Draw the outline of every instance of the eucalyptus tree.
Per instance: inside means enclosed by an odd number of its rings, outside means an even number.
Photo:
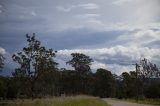
[[[141,77],[142,77],[143,80],[149,78],[159,78],[160,76],[160,71],[156,64],[151,63],[150,61],[145,58],[141,60],[140,61],[140,65],[141,67],[139,71],[141,72],[139,72]]]
[[[82,53],[73,53],[71,54],[72,58],[72,59],[67,62],[66,63],[72,66],[73,67],[75,67],[73,68],[81,74],[86,74],[91,71],[91,70],[90,66],[93,61],[90,57]]]
[[[145,88],[146,88],[151,85],[151,80],[155,78],[160,78],[160,71],[156,64],[152,63],[148,60],[145,58],[143,59],[141,59],[140,62],[139,67],[140,67],[138,71],[138,77],[141,81],[141,89],[142,87],[141,95],[144,96],[144,92]]]
[[[33,96],[33,95],[36,91],[35,92],[36,81],[39,79],[41,79],[42,82],[41,83],[45,80],[44,77],[44,75],[50,71],[52,71],[56,70],[57,66],[57,64],[53,59],[56,55],[56,51],[54,51],[51,49],[47,49],[43,46],[42,46],[40,41],[35,38],[35,34],[34,34],[31,36],[30,37],[27,33],[26,36],[28,45],[25,47],[20,52],[13,54],[12,58],[14,59],[12,60],[19,64],[19,67],[14,70],[16,71],[12,73],[14,77],[18,77],[22,79],[29,79],[30,81],[30,86],[32,94],[32,98]],[[43,88],[44,86],[40,87],[36,87],[39,88]],[[37,85],[39,85],[38,83]]]
[[[91,75],[91,70],[90,66],[93,61],[90,57],[82,53],[73,53],[71,54],[72,58],[72,59],[67,62],[66,63],[70,65],[75,69],[77,78],[76,77],[77,83],[77,84],[75,88],[78,93],[86,93],[87,91],[87,85],[88,87],[87,82],[87,78],[90,73]]]

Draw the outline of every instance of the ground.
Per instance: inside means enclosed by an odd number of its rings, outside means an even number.
[[[23,99],[7,100],[0,100],[0,106],[108,106],[106,102],[101,99],[97,97],[85,96],[70,96],[68,97],[55,97],[49,98],[33,99],[34,100],[30,99]]]
[[[150,105],[140,104],[128,102],[115,100],[108,98],[102,99],[105,101],[110,105],[113,106],[152,106],[154,105]]]

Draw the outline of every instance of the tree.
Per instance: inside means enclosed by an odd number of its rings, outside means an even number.
[[[81,74],[88,74],[86,73],[90,72],[91,68],[90,67],[92,61],[93,63],[93,61],[90,57],[85,55],[86,54],[78,53],[73,53],[71,54],[72,58],[72,59],[67,62],[65,62],[75,68],[75,70],[79,72]]]
[[[137,92],[138,87],[139,89],[139,82],[140,84],[139,80],[137,83],[136,80],[137,82],[136,77],[136,72],[134,71],[129,72],[131,73],[125,72],[123,72],[121,76],[122,76],[122,87],[123,97],[128,98],[136,97],[137,95],[136,96]],[[137,85],[137,86],[134,85],[138,84]]]
[[[26,80],[28,80],[30,81],[31,91],[33,95],[33,91],[36,92],[35,89],[36,84],[37,86],[41,83],[42,85],[42,82],[39,83],[36,81],[40,80],[44,81],[44,77],[47,73],[48,75],[50,71],[56,70],[57,66],[57,64],[58,63],[54,62],[53,57],[55,57],[55,55],[56,51],[54,51],[51,49],[47,49],[43,46],[41,46],[41,42],[40,41],[35,39],[35,34],[32,35],[34,36],[30,36],[27,34],[26,36],[28,44],[28,46],[23,48],[22,51],[17,53],[12,56],[13,60],[19,64],[20,66],[19,68],[15,69],[15,73],[14,71],[13,76],[16,77],[20,78],[20,79],[22,83],[27,82]],[[42,87],[36,87],[38,88],[36,89],[46,87],[44,86],[40,86]]]
[[[160,71],[157,66],[157,65],[150,62],[145,58],[141,60],[140,61],[141,70],[140,68],[139,73],[143,80],[145,80],[145,79],[153,77],[158,77],[156,78],[160,77]]]
[[[141,94],[142,98],[144,96],[144,92],[145,88],[147,88],[151,83],[151,79],[155,78],[159,78],[160,76],[160,71],[157,66],[157,65],[152,63],[145,58],[141,60],[140,61],[139,68],[137,74],[139,75],[137,75],[139,80],[141,81],[141,90],[142,88]]]
[[[158,78],[153,78],[155,79],[151,79],[151,83],[145,88],[145,93],[144,93],[147,98],[160,98],[160,79]]]
[[[57,63],[53,61],[53,57],[55,57],[55,55],[56,51],[54,51],[51,49],[47,50],[45,47],[41,46],[41,42],[35,39],[35,34],[32,35],[34,36],[30,36],[27,34],[26,36],[28,44],[28,47],[24,47],[22,51],[16,54],[15,54],[12,56],[13,60],[19,64],[20,64],[20,68],[16,69],[16,71],[12,74],[15,76],[19,74],[21,76],[29,76],[29,77],[33,76],[37,76],[41,74],[41,71],[48,71],[46,70],[53,68],[51,69],[55,69],[57,65]]]
[[[86,54],[78,53],[73,53],[71,54],[72,58],[72,59],[67,62],[65,62],[75,68],[77,78],[76,79],[78,84],[75,85],[77,85],[76,88],[77,88],[76,91],[78,93],[86,93],[87,86],[87,82],[86,81],[88,76],[91,72],[90,73],[91,68],[90,67],[92,61],[93,63],[93,61],[90,57],[85,55]]]
[[[5,58],[4,58],[3,54],[0,53],[0,71],[1,71],[4,65],[4,62]]]
[[[2,76],[0,76],[0,97],[5,98],[6,96],[6,91],[7,87],[6,84],[7,86],[6,82],[6,78]],[[3,55],[3,54],[0,53],[0,73],[2,70],[4,65],[4,61],[5,59]]]
[[[96,74],[95,72],[96,80],[96,85],[95,83],[96,89],[95,88],[96,92],[95,90],[96,94],[97,92],[96,96],[105,97],[114,97],[115,93],[115,81],[113,76],[111,72],[105,69],[100,68],[99,70],[98,68]]]

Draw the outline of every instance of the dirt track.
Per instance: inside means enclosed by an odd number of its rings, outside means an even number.
[[[127,102],[114,100],[107,98],[103,99],[105,101],[110,105],[113,106],[153,106],[151,105],[147,105],[134,103]]]

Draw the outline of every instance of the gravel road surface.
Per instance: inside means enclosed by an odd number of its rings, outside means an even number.
[[[126,102],[122,101],[114,100],[107,98],[103,99],[105,101],[110,105],[113,106],[153,106],[151,105],[147,105],[134,103]]]

